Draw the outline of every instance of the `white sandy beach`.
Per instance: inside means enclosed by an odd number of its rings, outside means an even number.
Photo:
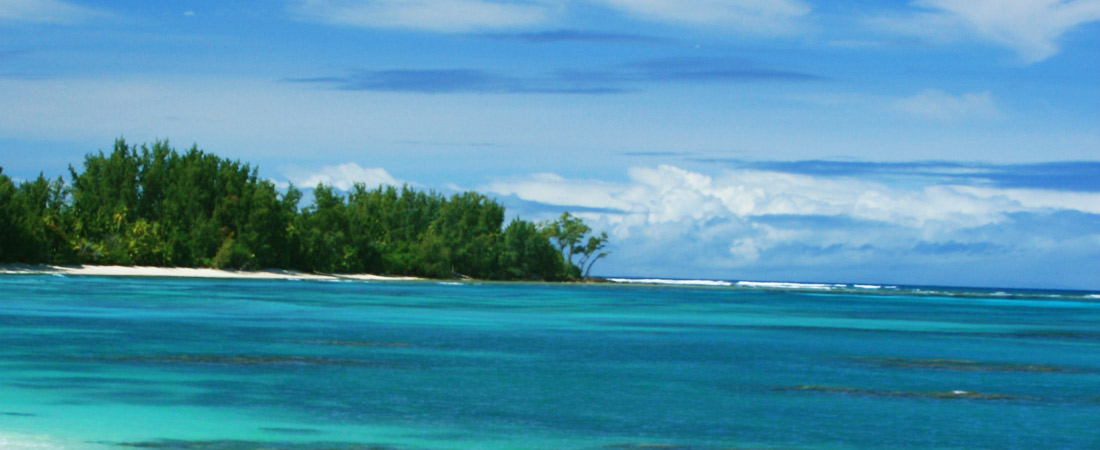
[[[333,281],[338,280],[379,281],[409,281],[419,279],[414,277],[399,277],[368,274],[315,274],[273,269],[256,271],[233,271],[204,268],[180,268],[137,266],[102,266],[92,265],[70,266],[46,266],[9,265],[0,267],[0,274],[53,274],[81,276],[116,276],[161,277],[213,278],[234,279],[272,279]]]

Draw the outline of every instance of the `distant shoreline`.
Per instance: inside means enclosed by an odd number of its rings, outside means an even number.
[[[856,295],[902,295],[922,297],[934,296],[955,297],[982,297],[1002,299],[1023,298],[1042,298],[1055,299],[1078,298],[1094,301],[1100,299],[1100,291],[1034,288],[1014,288],[884,285],[852,283],[819,283],[740,281],[684,279],[602,277],[590,277],[582,280],[548,283],[555,284],[589,284],[649,287],[730,288],[732,289]],[[202,268],[106,265],[50,265],[0,264],[0,275],[42,275],[171,278],[258,280],[351,281],[373,281],[392,282],[415,281],[460,281],[504,283],[524,283],[528,281],[495,281],[470,278],[454,279],[366,274],[336,274],[314,273],[277,269],[242,271]],[[528,282],[547,283],[543,281]]]
[[[370,274],[320,274],[274,269],[251,271],[235,271],[206,268],[98,265],[0,265],[0,274],[52,275],[97,276],[154,277],[203,278],[221,279],[304,280],[332,281],[337,280],[380,281],[412,281],[421,280],[423,278],[399,276],[386,276]]]

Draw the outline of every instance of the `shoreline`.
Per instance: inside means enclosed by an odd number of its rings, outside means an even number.
[[[418,281],[423,279],[418,277],[388,276],[369,274],[316,274],[277,269],[272,269],[253,271],[236,271],[206,268],[192,268],[140,266],[94,265],[19,265],[0,265],[0,275],[46,275],[87,276],[159,277],[229,279],[291,280],[335,281],[342,280],[369,281]]]
[[[849,283],[824,283],[699,280],[652,278],[593,277],[583,280],[561,281],[502,281],[471,279],[446,279],[368,274],[322,274],[280,269],[269,269],[250,271],[238,271],[207,268],[101,265],[52,265],[0,264],[0,275],[40,275],[210,279],[267,280],[394,282],[423,281],[491,283],[540,283],[582,285],[610,285],[658,288],[662,287],[725,288],[747,290],[830,293],[852,295],[892,295],[1013,298],[1081,298],[1094,301],[1100,298],[1100,291],[1076,289],[951,287]]]

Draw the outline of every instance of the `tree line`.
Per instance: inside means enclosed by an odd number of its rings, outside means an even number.
[[[146,265],[176,267],[208,267],[243,270],[272,268],[324,273],[370,273],[441,278],[463,277],[509,280],[571,280],[587,276],[593,264],[606,255],[607,234],[595,234],[582,220],[566,212],[554,221],[536,223],[517,218],[504,225],[505,209],[498,201],[473,191],[446,196],[409,187],[380,186],[373,189],[359,183],[343,195],[324,183],[313,189],[314,202],[301,209],[302,192],[292,185],[282,193],[271,181],[258,178],[256,168],[202,151],[195,146],[181,154],[164,141],[132,147],[120,138],[109,155],[101,152],[86,155],[82,173],[70,166],[71,180],[39,178],[16,184],[0,170],[0,263]]]

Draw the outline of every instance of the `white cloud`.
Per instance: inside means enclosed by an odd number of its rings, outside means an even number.
[[[364,168],[353,162],[349,162],[333,166],[325,166],[315,171],[305,173],[300,172],[287,175],[295,184],[305,187],[312,187],[322,183],[345,191],[350,189],[357,183],[362,183],[369,189],[384,185],[390,185],[395,186],[401,183],[393,177],[383,168]]]
[[[705,24],[728,27],[737,31],[768,33],[785,32],[794,29],[796,20],[810,13],[810,7],[799,0],[598,0],[612,7],[649,20],[689,24]]]
[[[1016,52],[1024,63],[1032,63],[1044,60],[1059,52],[1059,39],[1080,25],[1100,20],[1100,0],[918,0],[911,4],[924,10],[906,17],[879,17],[874,22],[896,32],[924,37],[935,42],[954,41],[972,37],[1006,47]]]
[[[987,91],[976,93],[966,93],[958,95],[953,95],[936,89],[926,89],[913,96],[900,99],[894,102],[892,106],[897,110],[910,114],[927,118],[942,120],[955,120],[971,118],[990,119],[1000,117],[1002,114],[992,94]]]
[[[519,27],[546,23],[570,8],[580,8],[590,4],[596,4],[644,20],[693,26],[706,25],[726,28],[733,31],[767,34],[787,33],[797,28],[797,21],[810,12],[810,7],[799,0],[575,0],[567,2],[536,0],[514,2],[494,0],[299,0],[291,10],[303,16],[326,23],[366,27],[409,28],[445,32],[457,32],[481,29]]]
[[[597,181],[573,180],[568,180],[553,174],[535,174],[526,179],[491,183],[486,190],[502,195],[515,195],[523,199],[550,204],[602,209],[628,209],[630,204],[619,199],[622,195],[622,187]]]
[[[957,188],[958,190],[983,201],[990,202],[996,199],[1016,205],[1019,211],[1032,211],[1045,210],[1049,211],[1068,210],[1100,215],[1100,194],[1089,192],[1064,192],[1044,190],[1020,189],[1003,189],[965,186]]]
[[[748,263],[756,262],[759,259],[761,250],[754,239],[750,238],[736,238],[730,246],[729,251],[732,257],[738,260]]]
[[[8,20],[41,23],[76,23],[107,15],[103,12],[59,0],[0,0],[0,20]]]
[[[951,185],[931,185],[916,189],[903,189],[876,182],[849,178],[829,178],[787,173],[753,170],[726,171],[717,176],[711,176],[668,165],[662,165],[655,168],[633,168],[628,171],[633,182],[621,184],[584,180],[571,180],[544,174],[525,180],[492,183],[483,190],[503,195],[514,195],[524,200],[566,207],[581,207],[617,211],[611,215],[632,217],[622,223],[651,225],[664,223],[703,222],[716,219],[770,216],[843,216],[895,226],[922,227],[935,222],[949,228],[975,227],[1000,222],[1006,213],[1045,208],[1075,209],[1091,213],[1097,209],[1088,202],[1100,202],[1099,194],[1057,194],[1041,195],[1041,191],[993,189]]]
[[[301,0],[293,10],[312,19],[333,24],[367,27],[400,28],[411,28],[445,32],[455,32],[489,28],[499,28],[529,25],[543,21],[553,8],[546,4],[531,2],[515,3],[484,0],[378,0],[360,1],[338,0]]]
[[[629,182],[613,183],[590,180],[572,180],[545,174],[511,182],[496,182],[482,190],[553,205],[561,209],[588,208],[582,215],[598,229],[606,229],[616,244],[617,259],[627,270],[668,272],[670,266],[683,266],[715,273],[725,270],[757,270],[761,267],[827,266],[902,263],[918,265],[935,260],[943,252],[958,252],[951,258],[970,258],[966,252],[1000,248],[1025,252],[1077,251],[1061,243],[1058,230],[1038,233],[1017,223],[1020,213],[1042,216],[1056,212],[1072,211],[1100,215],[1100,193],[1051,191],[942,184],[904,187],[856,178],[814,176],[758,170],[732,170],[710,175],[667,165],[650,168],[631,168]]]

